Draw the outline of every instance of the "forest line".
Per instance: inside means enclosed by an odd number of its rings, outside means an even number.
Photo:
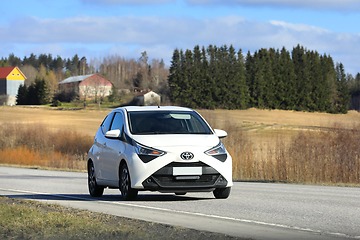
[[[164,102],[196,108],[206,108],[245,109],[253,107],[257,108],[294,110],[301,111],[316,111],[334,113],[346,113],[348,109],[360,110],[360,72],[354,77],[350,74],[346,74],[342,63],[335,63],[330,55],[320,54],[316,51],[311,51],[297,44],[290,53],[284,46],[281,50],[272,48],[259,50],[252,53],[248,52],[245,57],[241,49],[236,51],[232,45],[228,47],[224,45],[220,47],[210,45],[206,48],[198,45],[192,50],[174,49],[170,68],[166,67],[163,60],[154,59],[150,60],[146,52],[142,52],[138,59],[128,59],[115,55],[102,58],[94,58],[89,61],[84,57],[80,58],[76,53],[73,58],[64,59],[59,56],[53,58],[51,54],[31,55],[22,59],[10,54],[8,58],[0,58],[0,67],[11,66],[18,66],[27,77],[25,85],[29,87],[37,79],[45,82],[49,95],[47,99],[51,101],[57,90],[57,83],[68,77],[94,73],[98,73],[111,81],[117,89],[137,87],[143,89],[151,89],[161,94]]]

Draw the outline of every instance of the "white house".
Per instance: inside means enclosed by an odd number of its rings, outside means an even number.
[[[161,101],[161,96],[154,92],[150,90],[148,90],[143,92],[142,92],[137,95],[136,98],[137,105],[144,106],[159,106]]]

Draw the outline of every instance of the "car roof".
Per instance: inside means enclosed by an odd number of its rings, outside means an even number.
[[[124,109],[129,112],[138,111],[175,111],[193,111],[192,109],[184,107],[172,106],[126,106],[128,107],[123,107],[118,109]]]

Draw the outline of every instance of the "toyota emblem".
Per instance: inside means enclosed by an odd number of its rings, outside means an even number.
[[[184,160],[190,160],[194,158],[194,154],[190,152],[184,152],[179,156]]]

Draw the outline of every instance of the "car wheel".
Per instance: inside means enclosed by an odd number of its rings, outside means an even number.
[[[128,168],[126,164],[123,164],[120,169],[120,173],[119,188],[123,199],[127,201],[128,200],[132,200],[136,199],[138,192],[137,190],[131,188],[131,181],[129,172]]]
[[[97,185],[95,174],[95,170],[94,166],[92,162],[90,162],[88,166],[88,186],[89,192],[92,197],[100,197],[103,195],[104,189],[104,188]]]
[[[218,188],[213,191],[213,193],[216,199],[225,199],[229,197],[230,193],[231,187],[226,187],[228,188]]]

